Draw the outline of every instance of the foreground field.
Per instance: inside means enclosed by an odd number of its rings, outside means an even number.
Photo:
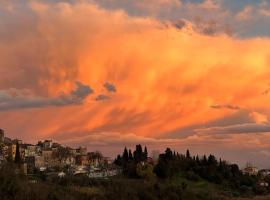
[[[270,196],[256,196],[258,197],[248,198],[236,198],[232,200],[270,200]]]
[[[130,177],[124,174],[110,178],[102,179],[93,179],[84,174],[78,175],[68,174],[64,177],[60,177],[43,173],[39,173],[26,176],[18,170],[17,165],[11,163],[7,163],[1,166],[0,173],[0,192],[1,200],[93,200],[160,200],[158,199],[167,200],[270,200],[269,194],[270,188],[258,187],[255,181],[255,177],[239,175],[221,179],[215,176],[209,176],[214,172],[220,172],[216,168],[210,170],[211,164],[201,169],[210,169],[204,173],[206,176],[199,176],[196,171],[184,170],[174,170],[173,165],[167,164],[165,168],[160,167],[161,172],[169,166],[170,172],[175,172],[167,177],[161,178],[154,174],[152,170],[145,165],[146,169],[145,171],[140,170],[136,171],[141,176]],[[187,160],[193,162],[193,159]]]

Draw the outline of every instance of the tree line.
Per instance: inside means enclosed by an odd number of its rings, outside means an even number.
[[[125,148],[121,156],[119,154],[115,160],[115,164],[121,166],[123,170],[123,175],[132,178],[147,178],[156,177],[162,179],[168,179],[177,176],[182,176],[188,180],[195,181],[204,180],[208,182],[225,186],[232,189],[244,192],[249,191],[254,191],[260,193],[260,189],[257,184],[259,178],[255,176],[250,176],[242,173],[237,164],[231,164],[224,160],[220,159],[218,160],[215,156],[211,154],[207,156],[205,155],[201,156],[191,154],[188,149],[184,155],[167,148],[164,153],[159,154],[159,159],[155,165],[147,162],[147,146],[143,152],[141,145],[136,145],[136,149],[133,153]]]

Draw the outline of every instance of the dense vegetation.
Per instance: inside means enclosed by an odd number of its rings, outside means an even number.
[[[20,173],[19,164],[8,162],[1,166],[0,175],[0,196],[2,200],[42,200],[49,199],[58,200],[65,199],[69,200],[86,199],[108,200],[112,199],[123,200],[127,199],[132,200],[155,200],[159,199],[170,200],[222,200],[233,199],[237,197],[252,197],[255,195],[267,194],[267,188],[258,187],[257,182],[258,177],[245,175],[242,174],[237,165],[218,160],[212,155],[200,157],[190,155],[188,150],[185,156],[172,151],[168,148],[163,154],[160,154],[158,161],[155,165],[148,158],[147,148],[142,149],[141,145],[137,145],[136,149],[133,153],[125,148],[123,154],[116,158],[115,163],[123,168],[123,175],[108,179],[90,179],[86,176],[68,176],[61,178],[54,176],[47,176],[43,174],[38,174],[33,177],[26,176]]]

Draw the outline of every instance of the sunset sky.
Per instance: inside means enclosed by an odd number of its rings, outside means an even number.
[[[188,147],[193,154],[213,153],[230,161],[243,165],[249,161],[260,167],[270,167],[270,0],[87,0],[0,0],[0,128],[4,129],[8,137],[21,139],[26,142],[36,142],[43,139],[52,139],[63,144],[73,146],[85,145],[90,150],[101,150],[105,155],[113,156],[122,151],[124,146],[131,147],[139,143],[149,146],[150,151],[156,149],[162,151],[168,146],[183,153]]]

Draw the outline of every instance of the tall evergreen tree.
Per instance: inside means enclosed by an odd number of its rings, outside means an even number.
[[[222,167],[222,159],[220,157],[219,162],[219,167]]]
[[[208,161],[206,155],[204,155],[202,160],[202,164],[205,165],[209,164],[208,163]]]
[[[128,154],[129,154],[128,157],[129,160],[133,160],[133,156],[130,148]]]
[[[167,159],[171,159],[173,157],[173,153],[171,149],[169,148],[168,147],[165,151],[165,156]]]
[[[137,162],[139,162],[143,160],[143,154],[142,147],[139,143],[139,145],[136,145],[136,150],[134,152],[134,160]]]
[[[189,150],[187,148],[186,154],[186,158],[190,159],[191,158]]]
[[[123,153],[123,158],[124,162],[127,162],[129,158],[128,152],[126,146]]]
[[[198,154],[195,159],[197,164],[200,164],[200,160]]]
[[[144,152],[144,160],[146,160],[148,156],[148,151],[146,146],[145,145]]]
[[[119,155],[117,155],[117,157],[114,162],[116,165],[120,166],[122,164],[121,161],[121,156]]]
[[[15,158],[15,162],[16,164],[20,164],[21,162],[20,151],[19,147],[19,143],[17,141],[16,145],[16,149]]]
[[[217,161],[215,157],[215,156],[210,154],[208,158],[208,164],[211,165],[217,165],[218,162]]]

